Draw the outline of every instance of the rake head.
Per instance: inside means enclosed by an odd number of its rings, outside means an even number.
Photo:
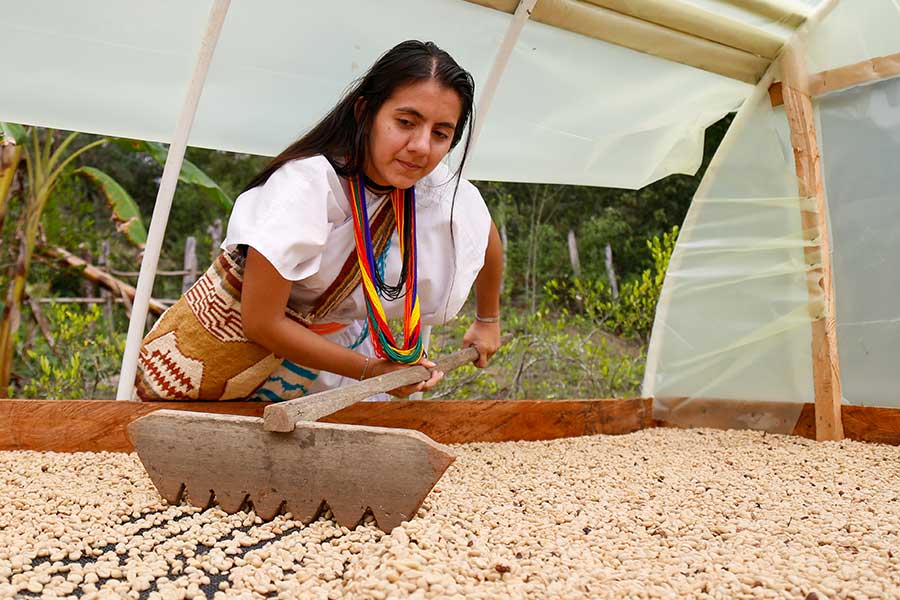
[[[285,511],[306,523],[314,521],[328,505],[339,525],[353,529],[370,511],[380,529],[388,532],[413,516],[454,458],[448,448],[413,430],[310,422],[299,422],[291,433],[265,432],[260,418],[160,409],[129,424],[129,436],[153,484],[170,504],[185,500],[202,509],[217,505],[228,514],[251,508],[266,521]]]

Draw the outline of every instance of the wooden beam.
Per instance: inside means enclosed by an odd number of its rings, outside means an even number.
[[[808,19],[809,7],[804,7],[793,0],[789,1],[785,0],[724,0],[727,2],[750,12],[770,19],[792,28],[797,28]]]
[[[816,419],[814,402],[803,404],[767,401],[752,401],[692,398],[689,407],[679,406],[679,417],[691,427],[702,428],[717,428],[730,427],[725,423],[746,422],[767,423],[784,431],[789,429],[793,435],[816,440]],[[845,405],[841,407],[841,420],[846,439],[865,442],[900,445],[900,408]],[[662,421],[653,420],[652,426],[663,427],[679,427]],[[793,418],[797,415],[795,423],[775,420]]]
[[[811,266],[808,279],[809,302],[812,320],[812,344],[813,378],[816,409],[816,435],[818,440],[840,440],[844,437],[841,419],[841,395],[840,374],[833,292],[827,205],[825,200],[813,106],[810,96],[804,92],[806,77],[800,53],[790,50],[782,57],[782,70],[785,80],[782,91],[794,154],[800,197],[815,199],[816,212],[801,210],[801,227],[813,243],[805,247],[806,262]]]
[[[765,30],[682,1],[664,0],[585,0],[590,3],[623,14],[656,24],[666,28],[705,39],[768,59],[774,59],[781,49],[785,40]]]
[[[770,101],[773,108],[783,105],[784,102],[782,92],[782,82],[775,82],[770,86],[768,91],[770,97]]]
[[[760,79],[770,64],[771,60],[700,37],[665,27],[581,0],[540,0],[532,11],[530,20],[682,64],[755,85]],[[518,2],[507,0],[466,0],[472,3],[511,13]]]
[[[805,92],[812,97],[817,97],[832,92],[853,87],[870,82],[878,81],[900,75],[900,53],[869,59],[850,65],[810,75],[807,81]],[[782,82],[775,82],[769,89],[772,106],[776,107],[783,104],[782,91]]]

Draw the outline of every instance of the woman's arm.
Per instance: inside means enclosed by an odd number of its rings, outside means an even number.
[[[404,367],[390,361],[367,357],[326,339],[287,317],[285,311],[290,294],[292,283],[284,278],[267,259],[251,247],[247,255],[241,299],[241,315],[245,336],[279,356],[309,368],[331,372],[353,379],[368,378]],[[390,391],[394,396],[404,396],[433,387],[442,378],[443,373],[436,371],[428,381]],[[433,363],[423,361],[424,366],[433,367]]]
[[[475,281],[476,307],[476,314],[481,317],[490,319],[499,318],[500,310],[500,290],[503,274],[503,253],[501,240],[496,227],[492,221],[490,228],[484,263]],[[475,345],[479,351],[479,358],[474,364],[482,368],[486,366],[489,359],[500,346],[500,334],[501,330],[499,320],[495,322],[484,322],[476,319],[465,335],[463,342],[464,347]]]

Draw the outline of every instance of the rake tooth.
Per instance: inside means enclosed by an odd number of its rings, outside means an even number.
[[[192,486],[188,484],[184,484],[184,493],[182,498],[190,505],[200,509],[205,510],[214,505],[214,490],[208,488],[206,493],[193,490],[203,490],[205,486]]]
[[[238,512],[244,507],[247,501],[249,494],[244,491],[234,492],[226,488],[221,491],[214,491],[215,501],[224,512],[231,514]]]
[[[283,497],[277,493],[272,492],[268,493],[252,495],[249,500],[253,507],[254,512],[264,521],[269,521],[282,512],[282,508],[285,503]]]
[[[412,517],[410,515],[406,515],[400,512],[394,512],[392,513],[386,512],[379,507],[371,509],[374,518],[379,529],[385,532],[389,533],[395,528],[405,521]]]
[[[344,502],[340,500],[329,504],[335,521],[341,526],[353,529],[357,526],[364,516],[365,507],[353,502]]]
[[[154,485],[156,486],[161,496],[171,505],[175,505],[179,504],[184,496],[185,486],[183,482],[173,481],[168,481],[159,477],[159,480],[153,480]]]
[[[284,505],[284,512],[291,512],[293,519],[298,520],[306,524],[310,523],[323,513],[327,505],[322,501],[313,501],[306,499],[285,498]]]

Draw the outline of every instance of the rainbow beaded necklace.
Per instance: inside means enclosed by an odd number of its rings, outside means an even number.
[[[393,204],[401,253],[404,261],[401,284],[405,278],[405,290],[402,344],[398,344],[389,327],[379,291],[388,288],[379,278],[372,246],[366,201],[364,175],[350,179],[350,205],[353,216],[355,245],[361,273],[368,320],[376,356],[405,364],[417,363],[422,357],[423,349],[420,334],[420,306],[417,294],[417,249],[416,240],[415,197],[414,186],[404,190],[394,189],[390,194],[390,200]],[[400,298],[398,293],[391,299]]]

